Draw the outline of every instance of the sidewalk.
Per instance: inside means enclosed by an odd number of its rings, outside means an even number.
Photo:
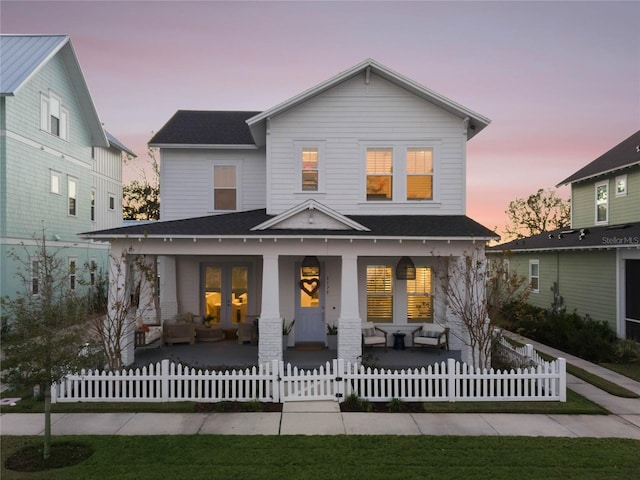
[[[245,435],[431,435],[589,437],[614,437],[640,440],[640,399],[624,399],[610,395],[572,376],[568,376],[568,387],[610,411],[611,415],[474,414],[342,413],[337,402],[289,402],[284,404],[282,413],[269,412],[160,414],[148,413],[74,414],[52,414],[52,434],[57,435],[184,435],[190,434]],[[640,383],[583,360],[514,334],[503,332],[519,342],[532,344],[536,350],[555,356],[640,394]],[[1,414],[0,419],[0,435],[43,435],[44,414]]]
[[[226,435],[430,435],[592,437],[614,437],[640,440],[640,416],[563,415],[495,414],[425,414],[341,413],[337,402],[290,402],[285,404],[282,413],[251,412],[247,413],[178,414],[130,413],[96,414],[52,414],[52,435],[184,435],[207,434]],[[43,414],[4,414],[0,417],[1,435],[42,435],[44,422]]]

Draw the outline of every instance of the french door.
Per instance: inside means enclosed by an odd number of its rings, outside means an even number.
[[[245,321],[249,299],[248,283],[249,275],[249,266],[240,264],[206,264],[204,268],[204,311],[209,320],[228,328]]]

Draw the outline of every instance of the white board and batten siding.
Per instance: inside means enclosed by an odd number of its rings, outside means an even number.
[[[119,149],[113,148],[107,149],[97,147],[93,149],[92,188],[95,192],[96,196],[95,203],[95,220],[92,224],[92,230],[99,230],[112,228],[116,228],[122,226],[122,218],[123,214],[122,203],[122,172],[123,154]],[[114,197],[114,209],[110,209],[109,200],[110,195]]]
[[[162,149],[161,154],[162,173],[160,189],[162,197],[160,217],[162,221],[196,217],[231,212],[214,210],[213,197],[214,166],[236,166],[237,182],[237,211],[246,211],[265,207],[266,185],[265,181],[266,171],[264,149],[247,150],[199,149]]]
[[[451,114],[376,75],[371,75],[367,85],[364,74],[348,80],[292,109],[271,118],[267,139],[268,213],[277,214],[299,204],[309,198],[315,198],[323,204],[344,214],[416,214],[457,215],[465,213],[466,132],[462,119]],[[406,147],[431,146],[434,150],[434,201],[409,202],[402,199],[406,174],[404,159]],[[366,202],[365,183],[365,152],[367,147],[392,147],[394,152],[394,197],[392,202]],[[301,191],[299,150],[303,147],[311,147],[320,146],[320,186],[318,192]]]

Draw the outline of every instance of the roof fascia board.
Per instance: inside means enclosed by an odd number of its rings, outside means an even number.
[[[640,166],[640,161],[636,161],[625,165],[620,166],[607,170],[583,177],[569,181],[569,182],[565,180],[572,177],[568,177],[560,183],[556,185],[556,188],[566,185],[580,182],[585,181],[616,172],[622,170],[636,166]]]
[[[258,241],[267,240],[322,240],[326,241],[331,240],[347,241],[351,242],[356,241],[366,241],[423,242],[423,243],[436,241],[441,242],[451,242],[455,241],[474,242],[486,242],[495,239],[495,237],[483,237],[479,236],[461,237],[446,237],[424,236],[419,237],[397,236],[389,236],[359,235],[355,236],[343,235],[298,235],[294,234],[290,235],[275,235],[271,234],[259,235],[189,235],[181,234],[177,235],[169,234],[100,234],[86,233],[78,236],[87,239],[103,239],[107,240],[122,239],[141,240],[146,239],[160,239],[164,240],[171,239],[175,240],[182,239],[191,240],[195,239],[200,240],[254,240]]]
[[[522,253],[537,253],[535,252],[545,253],[563,251],[563,252],[570,251],[585,251],[594,250],[603,251],[610,250],[627,249],[631,250],[640,249],[640,246],[636,246],[627,244],[625,245],[606,245],[598,246],[594,245],[581,247],[570,247],[540,248],[518,249],[487,249],[487,253],[502,253],[509,252],[513,254]]]
[[[70,69],[70,76],[72,84],[76,93],[80,98],[80,103],[83,113],[89,124],[89,130],[91,133],[94,146],[104,147],[108,148],[110,145],[89,90],[71,41],[66,44],[69,50],[61,50],[63,60]]]
[[[148,145],[155,148],[176,149],[210,149],[233,150],[256,150],[260,147],[254,144],[178,144],[156,143],[149,143]]]

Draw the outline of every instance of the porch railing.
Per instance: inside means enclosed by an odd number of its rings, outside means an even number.
[[[537,365],[508,371],[480,370],[452,359],[425,368],[400,370],[371,369],[339,359],[313,370],[301,370],[277,361],[242,370],[220,371],[196,370],[165,360],[147,367],[116,372],[83,371],[77,375],[69,375],[52,389],[52,402],[166,402],[189,401],[199,402],[244,401],[278,402],[308,400],[332,400],[343,401],[350,393],[371,401],[388,401],[395,398],[405,401],[435,402],[440,401],[566,401],[566,365],[564,359],[541,363]]]

